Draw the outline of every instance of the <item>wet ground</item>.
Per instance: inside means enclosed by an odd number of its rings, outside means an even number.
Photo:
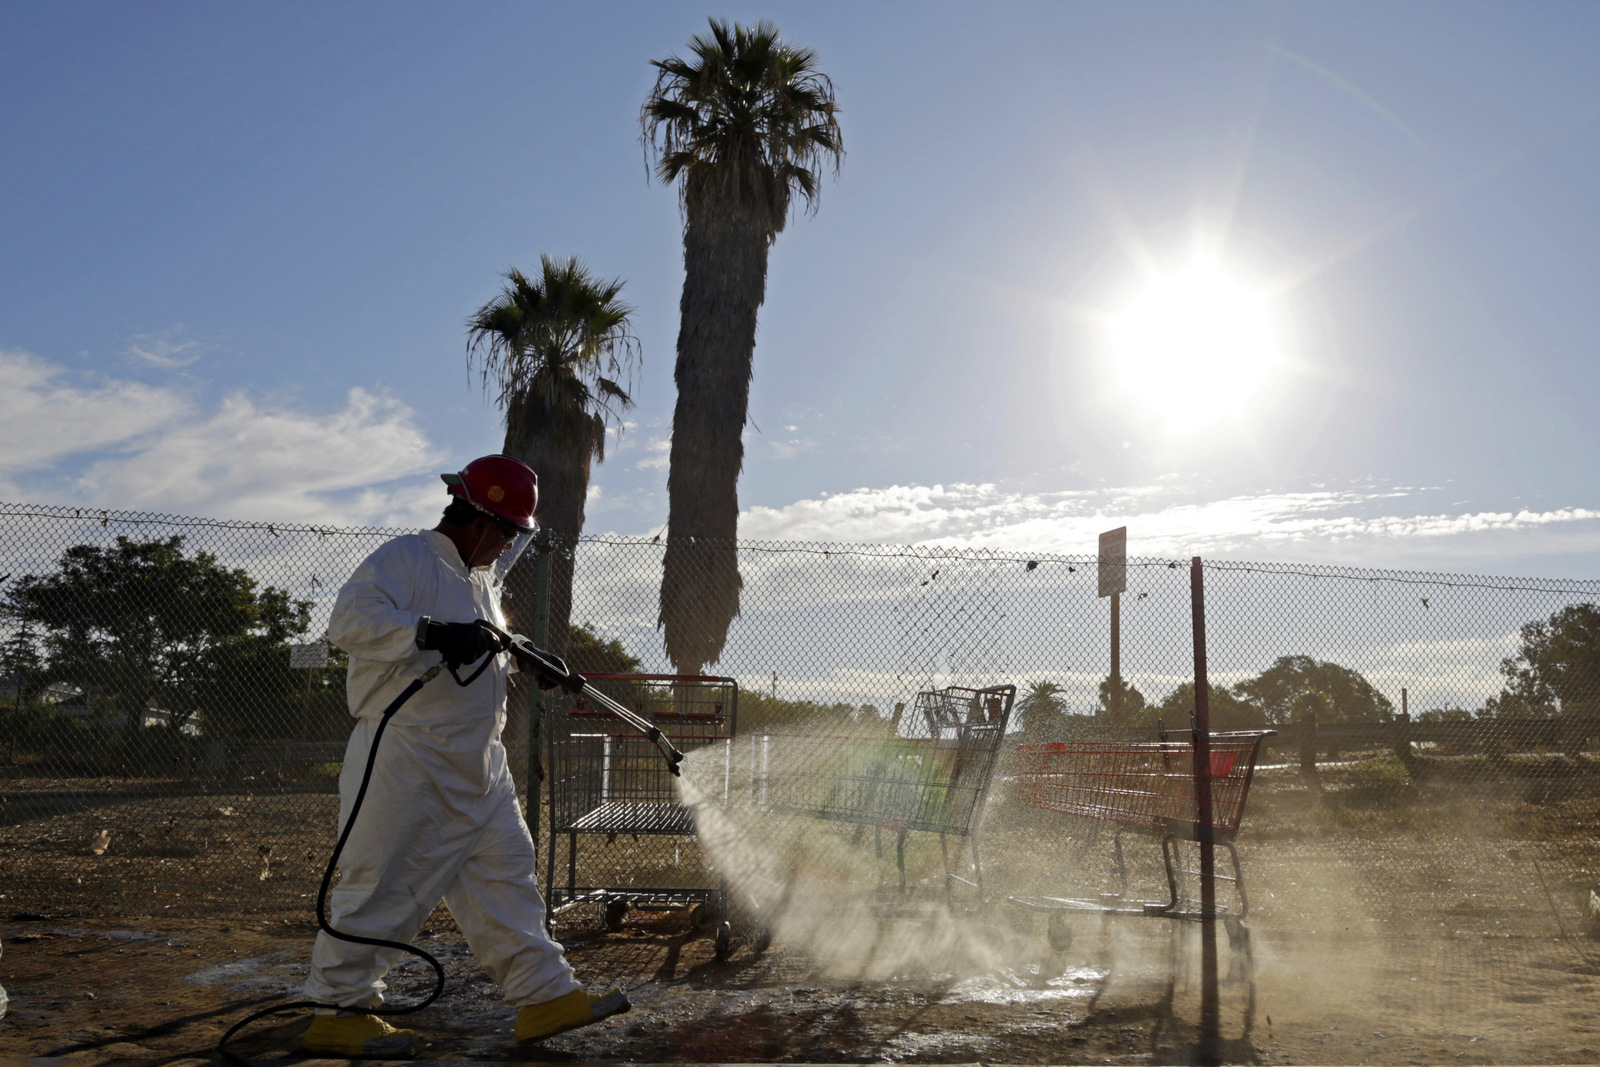
[[[1157,1020],[1148,1009],[1107,999],[1091,1007],[1100,976],[1083,968],[1043,979],[1033,973],[862,982],[774,947],[759,958],[740,947],[726,963],[716,962],[711,942],[692,933],[684,916],[643,917],[618,934],[567,932],[569,954],[583,979],[596,985],[621,980],[635,1004],[630,1015],[553,1039],[531,1056],[513,1043],[513,1014],[457,937],[431,937],[420,942],[443,961],[450,981],[445,996],[408,1022],[425,1033],[427,1058],[501,1061],[530,1058],[560,1061],[847,1061],[966,1062],[984,1060],[1120,1062],[1149,1060]],[[304,976],[311,931],[304,925],[277,923],[214,929],[167,923],[134,929],[80,923],[16,922],[0,926],[6,947],[3,973],[12,997],[11,1013],[0,1025],[0,1048],[9,1055],[70,1057],[90,1062],[182,1062],[204,1058],[232,1018],[294,991]],[[286,1056],[306,1020],[299,1013],[251,1030],[238,1047],[256,1059]],[[427,969],[409,961],[396,970],[390,996],[397,1001],[427,991]]]
[[[826,911],[834,936],[814,926],[781,935],[764,954],[739,945],[725,963],[681,915],[632,916],[621,933],[601,933],[587,914],[558,930],[583,981],[626,986],[636,1006],[631,1014],[523,1051],[515,1046],[509,1009],[444,917],[422,944],[441,958],[450,978],[444,997],[412,1018],[429,1060],[609,1062],[907,1062],[1192,1063],[1199,1001],[1197,928],[1163,919],[1074,914],[1071,945],[1052,952],[1044,935],[1045,916],[1005,905],[1008,893],[1092,895],[1112,887],[1113,839],[1006,807],[1000,789],[984,836],[992,904],[985,909],[904,909],[853,927]],[[1600,938],[1579,924],[1600,874],[1600,798],[1585,794],[1557,802],[1475,796],[1473,805],[1413,792],[1360,802],[1265,774],[1252,801],[1255,823],[1239,845],[1252,886],[1248,954],[1219,932],[1223,1058],[1243,1063],[1600,1063]],[[0,911],[0,979],[13,998],[0,1028],[0,1056],[54,1056],[85,1063],[194,1063],[210,1061],[218,1037],[241,1014],[295,993],[306,973],[313,931],[301,899],[267,919],[203,920],[169,916],[103,920],[74,892],[62,892],[49,918]],[[238,1047],[262,1063],[286,1059],[307,1019],[296,1013],[248,1030]],[[1154,842],[1129,840],[1125,849],[1135,891],[1147,898],[1162,885]],[[419,1000],[431,986],[425,966],[407,961],[392,978],[392,1000]],[[913,882],[939,862],[937,842],[913,846]],[[280,877],[275,857],[269,881],[254,874],[227,892],[268,894]],[[80,844],[60,862],[95,864]],[[91,870],[103,886],[120,875],[109,866]],[[33,856],[54,857],[47,842],[25,844]],[[292,857],[314,872],[314,856]],[[166,823],[142,831],[153,841]]]
[[[624,983],[635,1005],[630,1015],[550,1040],[537,1050],[518,1050],[512,1035],[513,1013],[453,933],[421,940],[444,963],[450,980],[444,997],[408,1022],[425,1035],[423,1057],[434,1060],[684,1062],[1151,1063],[1192,1062],[1198,1006],[1193,929],[1162,921],[1088,922],[1068,953],[1050,953],[1041,938],[1034,957],[985,973],[859,977],[857,959],[814,960],[776,946],[758,957],[742,946],[723,964],[679,916],[635,917],[621,933],[566,930],[569,955],[586,983]],[[241,1014],[294,992],[305,975],[310,925],[278,921],[217,928],[166,922],[120,927],[81,922],[5,922],[3,979],[12,996],[11,1012],[0,1025],[0,1054],[57,1057],[79,1062],[190,1063],[209,1061],[221,1031]],[[1369,965],[1382,946],[1346,940],[1323,959],[1331,974],[1360,963],[1367,987],[1323,997],[1327,976],[1281,963],[1294,946],[1258,934],[1253,972],[1221,937],[1223,1055],[1230,1063],[1354,1062],[1381,1063],[1598,1062],[1600,1043],[1591,1008],[1600,986],[1593,974],[1549,972],[1539,987],[1517,978],[1524,995],[1472,1016],[1469,1025],[1440,1025],[1434,998],[1400,970]],[[297,1013],[251,1029],[237,1047],[261,1063],[287,1059],[307,1017]],[[408,961],[392,976],[392,999],[418,998],[431,986],[424,966]],[[1471,945],[1485,982],[1501,977],[1493,945]],[[1108,974],[1103,953],[1123,961]]]

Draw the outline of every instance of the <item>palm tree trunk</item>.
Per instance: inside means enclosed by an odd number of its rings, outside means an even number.
[[[746,422],[758,315],[764,296],[771,227],[767,208],[720,195],[708,184],[692,183],[686,198],[685,272],[675,374],[677,390],[668,479],[669,511],[659,615],[668,656],[679,674],[697,674],[720,657],[732,619],[738,615],[741,584],[735,546],[738,512],[737,483],[743,460],[742,433]]]
[[[553,535],[551,567],[548,648],[560,656],[565,653],[571,614],[574,551],[583,527],[593,448],[593,434],[604,431],[586,419],[581,427],[564,426],[538,397],[525,393],[508,406],[504,452],[533,467],[539,479],[538,523]],[[514,626],[525,631],[530,625],[534,594],[534,554],[527,552],[507,578],[504,606]]]

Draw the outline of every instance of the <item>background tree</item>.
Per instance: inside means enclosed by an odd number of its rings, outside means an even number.
[[[1571,605],[1552,614],[1548,620],[1529,623],[1520,629],[1521,647],[1515,656],[1503,660],[1501,670],[1507,681],[1503,693],[1489,701],[1484,714],[1505,716],[1600,712],[1600,609],[1593,604]]]
[[[1318,712],[1321,723],[1390,721],[1394,716],[1393,705],[1357,672],[1343,666],[1301,655],[1279,657],[1273,665],[1256,677],[1234,686],[1234,694],[1262,709],[1268,725],[1286,724],[1296,720],[1295,701],[1305,694],[1316,693],[1325,698],[1325,706]]]
[[[607,430],[633,402],[622,381],[636,363],[639,345],[630,331],[631,307],[618,299],[624,281],[596,279],[575,257],[558,260],[545,255],[538,275],[531,279],[515,269],[506,272],[503,292],[468,319],[468,360],[495,391],[507,425],[503,451],[532,466],[539,478],[538,521],[562,541],[552,559],[549,645],[559,653],[566,648],[573,569],[571,547],[581,533],[592,462],[604,461]],[[508,582],[508,610],[524,629],[528,623],[518,614],[531,604],[532,554]]]
[[[829,705],[811,701],[775,697],[758,689],[744,689],[739,694],[737,729],[746,736],[762,732],[799,730],[822,735],[836,733],[843,743],[846,738],[857,736],[884,736],[890,723],[874,704],[855,705],[839,702]],[[905,715],[913,714],[908,707]]]
[[[1262,729],[1266,724],[1266,715],[1259,706],[1239,696],[1228,688],[1211,685],[1208,704],[1211,729],[1219,731]],[[1179,685],[1153,709],[1160,722],[1168,729],[1187,729],[1191,727],[1195,710],[1195,684],[1191,681]]]
[[[1017,702],[1015,710],[1021,721],[1023,733],[1030,739],[1053,740],[1063,737],[1067,731],[1067,716],[1062,686],[1047,680],[1042,680],[1030,684],[1024,696]]]
[[[659,616],[668,657],[680,673],[697,673],[720,657],[730,622],[738,615],[741,583],[733,542],[737,535],[737,481],[741,468],[759,308],[764,301],[769,249],[785,225],[795,195],[814,209],[824,167],[838,168],[842,146],[832,82],[817,69],[815,52],[783,43],[776,26],[766,20],[751,28],[712,19],[709,33],[691,38],[688,57],[652,61],[658,79],[641,112],[643,138],[662,183],[678,183],[684,223],[684,281],[674,377],[677,388],[668,479],[669,517]]]
[[[1415,714],[1415,721],[1422,723],[1459,723],[1470,722],[1475,716],[1471,710],[1463,708],[1446,706],[1448,707],[1432,709]]]
[[[20,703],[31,698],[40,686],[44,675],[42,658],[28,624],[25,620],[0,647],[0,688],[0,700],[15,699]]]
[[[208,735],[238,739],[293,738],[308,740],[345,740],[352,726],[345,685],[348,655],[342,650],[330,645],[328,666],[311,670],[291,668],[285,641],[270,633],[255,633],[227,642],[218,648],[213,667],[196,685],[199,719]]]
[[[1118,721],[1131,722],[1141,717],[1146,707],[1146,700],[1142,693],[1132,685],[1125,675],[1116,680],[1120,687],[1120,700],[1116,706],[1119,708]],[[1108,674],[1098,686],[1098,705],[1096,711],[1097,716],[1110,716],[1112,707],[1113,679]]]
[[[587,624],[570,627],[565,657],[571,669],[583,674],[602,673],[638,673],[642,665],[640,660],[628,653],[620,641],[600,639]]]
[[[168,726],[177,731],[195,715],[224,714],[230,708],[269,709],[293,697],[298,679],[288,668],[287,642],[309,626],[310,602],[292,600],[282,589],[258,587],[244,570],[225,568],[206,552],[184,555],[182,536],[142,542],[119,536],[113,546],[79,545],[67,549],[53,575],[24,577],[10,595],[10,607],[24,621],[41,629],[46,678],[92,690],[112,702],[129,731],[139,729],[152,706],[169,713]]]
[[[0,714],[6,723],[5,740],[7,764],[14,762],[17,738],[21,728],[22,709],[40,690],[44,676],[44,665],[28,625],[25,620],[0,647],[0,705]]]

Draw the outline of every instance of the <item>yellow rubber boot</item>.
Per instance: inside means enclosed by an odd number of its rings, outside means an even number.
[[[342,1013],[336,1014],[316,1014],[301,1042],[301,1050],[305,1052],[344,1057],[407,1058],[415,1054],[415,1031],[395,1028],[379,1017],[362,1013]]]
[[[563,1032],[595,1023],[612,1016],[627,1013],[632,1006],[626,994],[618,990],[612,990],[595,997],[584,990],[578,990],[551,1001],[518,1009],[516,1024],[516,1036],[519,1043],[536,1042]]]

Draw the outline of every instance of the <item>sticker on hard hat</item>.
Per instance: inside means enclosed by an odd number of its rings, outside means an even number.
[[[487,498],[490,502],[497,503],[501,502],[505,496],[505,490],[500,486],[496,485],[489,488],[486,494]]]

